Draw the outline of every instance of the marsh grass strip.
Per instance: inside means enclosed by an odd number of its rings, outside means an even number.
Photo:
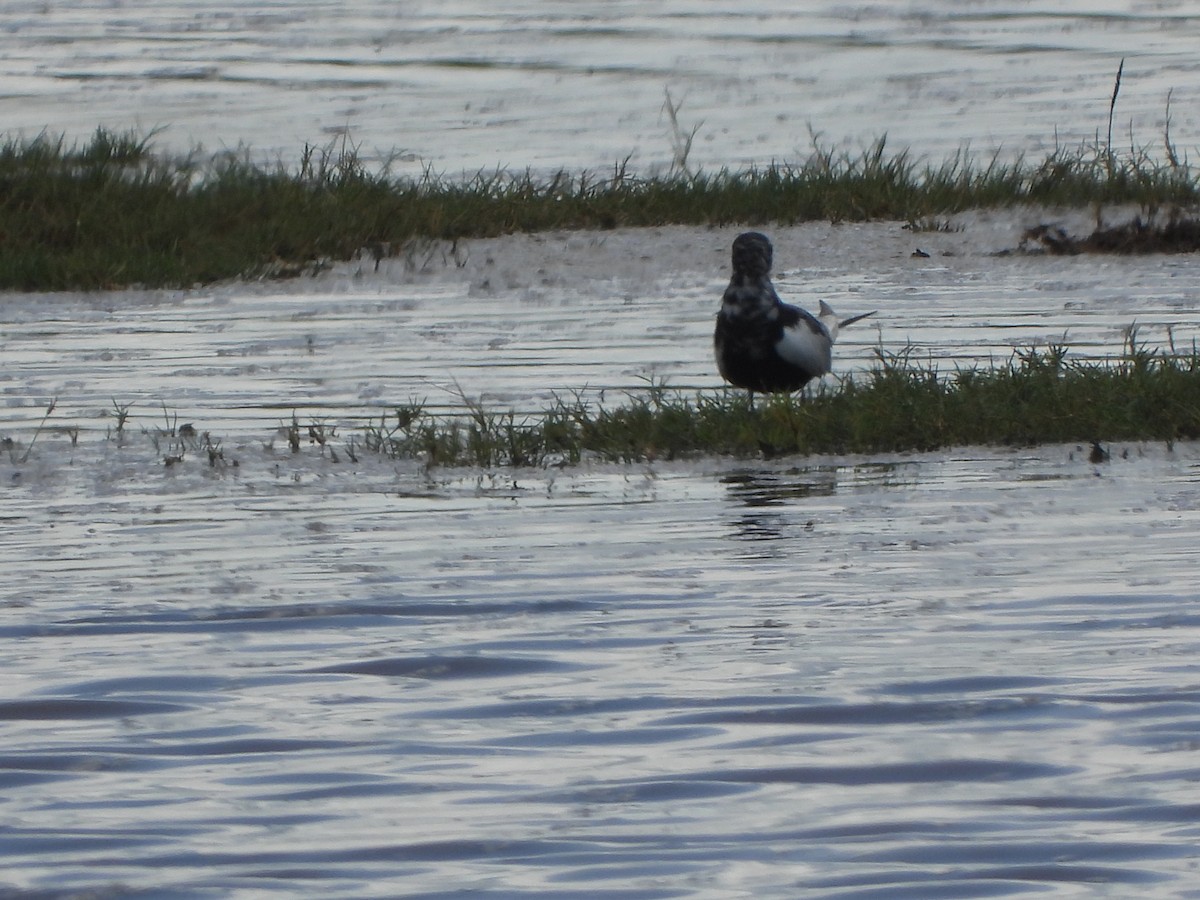
[[[398,407],[367,427],[366,448],[390,457],[423,459],[430,466],[541,466],[593,458],[622,462],[707,456],[766,457],[813,454],[918,451],[965,445],[1031,445],[1047,443],[1194,439],[1200,437],[1200,354],[1165,353],[1139,346],[1133,329],[1123,356],[1107,362],[1072,362],[1064,345],[1018,351],[1006,364],[987,369],[973,367],[941,372],[907,350],[893,355],[878,350],[876,363],[868,372],[823,385],[809,395],[776,395],[751,402],[744,392],[723,389],[683,394],[656,383],[617,406],[591,403],[581,395],[559,399],[540,415],[519,419],[510,412],[489,412],[476,403],[465,417],[428,417],[418,403]]]
[[[388,160],[369,165],[346,137],[323,147],[306,147],[296,168],[258,165],[248,149],[214,155],[158,153],[153,147],[154,134],[118,133],[101,127],[87,143],[69,146],[60,137],[8,138],[0,150],[0,289],[41,290],[184,287],[226,279],[296,275],[367,252],[379,257],[410,251],[415,242],[461,239],[554,229],[589,229],[677,224],[711,225],[890,219],[917,223],[962,210],[1027,203],[1070,206],[1135,202],[1150,210],[1195,204],[1200,195],[1196,174],[1167,141],[1165,160],[1144,149],[1118,154],[1102,143],[1055,149],[1042,160],[979,158],[964,149],[938,165],[889,148],[885,137],[856,153],[815,146],[804,162],[708,172],[677,168],[661,177],[638,177],[623,160],[607,172],[536,174],[498,170],[450,181],[428,169],[419,177],[394,176]]]

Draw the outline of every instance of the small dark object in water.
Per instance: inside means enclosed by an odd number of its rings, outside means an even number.
[[[732,278],[724,294],[714,333],[714,350],[719,371],[726,382],[754,393],[792,392],[832,370],[832,351],[839,329],[875,313],[870,312],[839,321],[834,311],[822,300],[818,316],[779,300],[770,278],[774,250],[768,238],[758,232],[746,232],[735,238],[732,248]]]
[[[1106,449],[1097,441],[1092,441],[1091,448],[1088,459],[1091,464],[1099,464],[1110,460],[1110,452]]]

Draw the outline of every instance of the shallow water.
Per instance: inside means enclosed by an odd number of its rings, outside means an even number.
[[[431,470],[347,450],[366,418],[415,396],[439,413],[462,412],[457,390],[494,407],[539,410],[553,392],[615,402],[654,376],[688,390],[717,388],[707,347],[731,232],[665,229],[483,241],[427,265],[341,266],[312,280],[165,292],[3,298],[5,433],[18,443],[2,462],[0,704],[0,883],[4,896],[447,896],[664,897],[1197,896],[1197,598],[1193,570],[1200,505],[1196,446],[1113,445],[1108,463],[1089,463],[1086,446],[746,462],[721,461],[488,472]],[[1076,355],[1113,355],[1135,317],[1147,342],[1191,344],[1200,324],[1188,298],[1198,263],[1190,257],[1103,261],[996,256],[1033,213],[962,217],[960,231],[916,236],[894,224],[777,230],[781,290],[809,306],[821,295],[847,313],[879,307],[876,328],[847,329],[838,370],[854,372],[879,348],[916,352],[946,366],[985,363],[1068,332]],[[339,430],[331,445],[291,452],[274,427],[295,412]],[[166,467],[165,421],[209,432],[225,456],[215,467],[194,446]],[[28,443],[52,396],[58,402],[32,449]],[[120,435],[113,408],[131,408]]]
[[[1195,583],[1200,447],[1118,444],[1100,465],[1078,446],[739,462],[721,460],[491,472],[430,470],[362,452],[362,423],[413,399],[439,415],[462,414],[464,397],[523,415],[563,396],[613,402],[655,380],[689,391],[717,389],[710,333],[735,228],[523,236],[418,249],[381,265],[343,263],[313,279],[168,291],[0,297],[0,476],[0,897],[768,897],[1199,896],[1197,807],[1200,624]],[[168,142],[239,143],[286,156],[318,134],[347,127],[369,147],[411,149],[401,166],[604,166],[634,150],[642,166],[670,161],[660,100],[667,85],[702,126],[692,160],[724,166],[793,157],[809,121],[836,140],[889,134],[935,155],[958,148],[1088,137],[1103,122],[1117,60],[1129,55],[1118,118],[1157,136],[1167,88],[1174,88],[1172,133],[1193,142],[1196,20],[1187,4],[1103,5],[1088,17],[1010,4],[815,5],[714,13],[711,4],[529,4],[496,14],[475,4],[275,4],[257,7],[125,4],[6,4],[0,12],[5,127],[87,134],[97,125],[170,123]],[[1195,258],[1125,260],[996,256],[1053,212],[962,215],[951,232],[913,233],[893,223],[774,229],[781,292],[810,308],[822,297],[844,314],[880,309],[839,343],[838,372],[861,371],[881,349],[949,367],[1004,362],[1015,351],[1065,340],[1075,357],[1111,358],[1135,322],[1148,347],[1195,346]],[[293,417],[337,434],[292,454],[277,427]],[[159,432],[188,423],[221,449],[216,460]],[[1083,232],[1091,212],[1062,218]]]
[[[113,896],[443,896],[465,891],[556,896],[992,896],[1013,894],[1183,896],[1196,882],[1197,616],[1192,572],[1198,509],[1195,449],[1138,448],[1100,467],[1061,447],[1023,452],[970,451],[896,459],[612,469],[499,477],[404,478],[381,466],[301,468],[299,480],[246,460],[238,476],[140,471],[121,480],[111,458],[100,490],[93,462],[36,491],[8,488],[3,529],[6,587],[2,769],[6,882],[55,892],[109,886]]]
[[[0,10],[0,117],[5,130],[87,137],[96,127],[166,129],[159,142],[185,150],[200,142],[210,150],[246,145],[269,158],[297,159],[303,147],[348,131],[365,156],[394,154],[400,171],[474,172],[480,169],[608,169],[627,156],[638,171],[672,163],[671,129],[664,113],[664,91],[671,91],[684,136],[696,128],[689,164],[713,169],[804,159],[817,132],[825,145],[859,147],[881,137],[938,161],[961,149],[1041,156],[1059,142],[1068,147],[1105,137],[1115,74],[1126,59],[1113,133],[1116,144],[1160,147],[1171,91],[1171,133],[1182,153],[1200,142],[1200,69],[1194,64],[1200,14],[1193,4],[1112,2],[1053,6],[996,0],[966,4],[945,0],[898,4],[756,3],[753,7],[675,0],[636,4],[541,1],[504,5],[475,2],[278,2],[256,5],[135,0],[72,4],[8,2]]]
[[[183,292],[166,291],[52,295],[8,304],[4,334],[8,373],[0,373],[0,397],[10,408],[10,423],[34,427],[51,398],[58,397],[59,414],[98,434],[110,430],[116,407],[128,407],[144,428],[175,417],[216,434],[256,433],[292,418],[359,424],[400,403],[424,402],[431,413],[461,412],[463,394],[493,409],[541,412],[558,396],[610,401],[659,381],[682,390],[720,386],[711,358],[711,325],[727,276],[728,247],[738,229],[665,228],[638,232],[564,233],[465,243],[456,250],[433,244],[416,259],[342,264],[316,278],[287,283],[229,284]],[[1200,332],[1193,295],[1198,263],[1191,257],[1061,259],[995,255],[1018,246],[1023,228],[1049,216],[1043,210],[962,215],[951,233],[914,233],[894,223],[776,229],[779,289],[787,299],[813,309],[823,297],[845,316],[877,308],[880,316],[846,330],[838,345],[838,372],[852,373],[873,363],[877,351],[905,353],[943,368],[1005,362],[1018,350],[1067,343],[1074,358],[1108,358],[1120,353],[1130,325],[1148,346],[1189,348]],[[1087,227],[1066,215],[1068,228]]]

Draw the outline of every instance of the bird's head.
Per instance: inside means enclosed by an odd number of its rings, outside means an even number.
[[[739,235],[734,241],[732,247],[732,265],[734,274],[755,278],[764,278],[770,274],[773,258],[772,245],[766,236],[757,232],[746,232]]]

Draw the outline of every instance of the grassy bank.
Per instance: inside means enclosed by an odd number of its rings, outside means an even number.
[[[702,391],[689,396],[656,385],[615,407],[592,404],[581,397],[560,400],[540,416],[522,420],[473,405],[465,417],[448,421],[426,417],[418,404],[397,408],[367,429],[366,448],[397,458],[419,458],[433,465],[538,466],[557,461],[576,462],[588,456],[617,462],[719,455],[745,457],[928,450],[959,445],[1029,445],[1042,443],[1195,439],[1200,436],[1200,353],[1161,353],[1138,346],[1132,332],[1124,355],[1109,362],[1073,362],[1061,345],[1018,353],[1004,366],[943,372],[906,354],[883,355],[868,373],[823,386],[806,399],[794,394],[759,398],[752,407],[744,391]]]
[[[247,153],[171,155],[155,151],[152,136],[99,130],[86,144],[70,146],[56,138],[10,139],[0,147],[0,290],[112,289],[126,285],[185,286],[228,278],[294,274],[324,260],[349,258],[365,249],[384,256],[424,239],[456,240],[521,231],[675,224],[752,224],[889,219],[913,222],[966,209],[1028,203],[1077,206],[1095,203],[1139,203],[1150,209],[1200,201],[1200,182],[1168,144],[1161,162],[1146,151],[1117,155],[1096,145],[1057,150],[1039,161],[978,159],[964,152],[936,165],[887,148],[884,139],[855,155],[816,148],[805,162],[736,171],[680,173],[657,178],[639,178],[620,163],[607,173],[559,173],[545,178],[518,172],[488,172],[455,181],[428,173],[418,178],[395,177],[386,165],[368,166],[347,142],[307,150],[296,168],[260,166]]]

